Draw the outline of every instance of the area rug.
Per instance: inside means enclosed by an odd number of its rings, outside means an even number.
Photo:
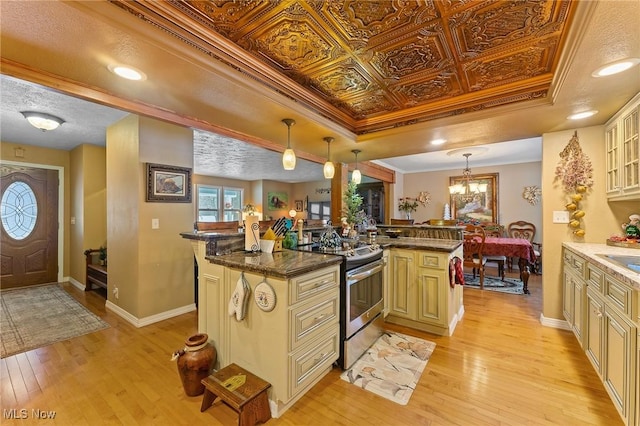
[[[72,297],[57,284],[3,290],[1,291],[0,332],[1,348],[0,358],[6,357],[107,328],[108,324],[89,311]]]
[[[393,332],[385,332],[374,344],[374,345],[355,362],[352,367],[341,374],[341,378],[366,390],[402,405],[406,405],[410,398],[420,377],[436,346],[433,342]]]
[[[484,290],[500,292],[512,294],[524,294],[522,281],[518,279],[506,278],[504,282],[500,279],[485,275],[484,280]],[[465,282],[464,286],[480,289],[479,278],[478,274],[474,279],[472,274],[465,273],[464,276]]]

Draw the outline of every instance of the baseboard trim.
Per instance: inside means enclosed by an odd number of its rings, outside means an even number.
[[[196,309],[195,303],[142,318],[137,318],[117,305],[107,300],[105,307],[136,327],[139,328],[174,317],[197,310]]]
[[[567,330],[571,330],[571,328],[567,321],[565,320],[556,319],[552,318],[546,318],[541,312],[540,317],[540,323],[544,326],[554,328]]]
[[[83,284],[71,277],[66,277],[65,280],[66,281],[70,282],[73,286],[80,290],[84,291],[85,289],[85,285]]]

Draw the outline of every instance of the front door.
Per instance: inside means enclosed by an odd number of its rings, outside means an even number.
[[[57,282],[58,236],[58,171],[17,165],[0,165],[1,191],[0,197],[1,239],[0,267],[1,271],[0,288],[12,288],[53,282]]]

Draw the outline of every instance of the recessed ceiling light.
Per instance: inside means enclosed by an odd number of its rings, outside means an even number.
[[[629,58],[608,64],[607,64],[599,68],[592,73],[592,77],[600,77],[607,76],[619,73],[627,70],[631,68],[636,65],[640,64],[640,58]]]
[[[594,110],[589,110],[591,111],[586,111],[574,114],[571,115],[567,117],[567,119],[572,120],[578,120],[590,117],[598,113],[598,111]]]
[[[431,142],[432,145],[441,145],[445,143],[446,141],[446,140],[442,138],[437,138],[439,139],[433,139]]]
[[[109,65],[108,68],[110,71],[123,78],[136,81],[145,80],[147,76],[142,72],[134,68],[128,66],[118,65]]]

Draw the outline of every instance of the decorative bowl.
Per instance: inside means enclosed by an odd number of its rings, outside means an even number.
[[[391,238],[395,238],[399,237],[402,233],[402,230],[398,229],[388,229],[386,230],[385,231],[385,235]]]

